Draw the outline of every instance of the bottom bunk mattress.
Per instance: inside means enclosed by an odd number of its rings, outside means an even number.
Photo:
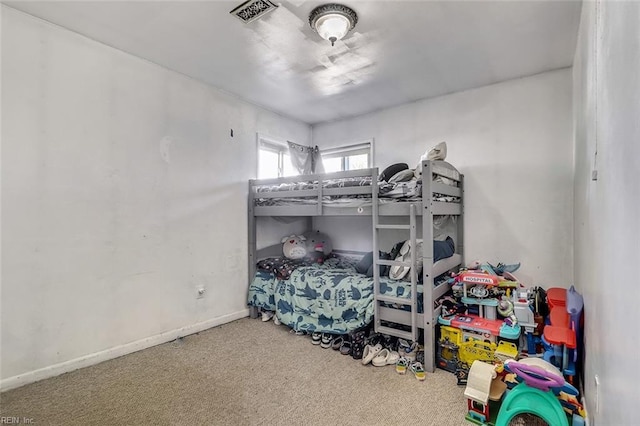
[[[374,312],[373,295],[373,279],[355,271],[355,266],[359,259],[345,257],[333,257],[326,260],[323,265],[300,266],[294,270],[286,280],[277,278],[274,273],[259,269],[249,287],[248,305],[269,311],[275,311],[279,321],[297,331],[313,332],[317,331],[338,334],[344,334],[366,325],[372,321]],[[380,293],[409,299],[411,295],[411,282],[380,278]],[[460,256],[455,255],[450,258],[434,263],[434,270],[441,274],[451,268],[444,268]],[[418,285],[419,301],[419,311],[422,312],[422,285]]]

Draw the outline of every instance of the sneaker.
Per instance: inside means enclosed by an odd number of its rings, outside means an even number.
[[[275,314],[273,320],[275,325],[281,325],[281,321],[278,319],[276,315]]]
[[[330,348],[332,343],[332,339],[333,339],[331,334],[323,333],[322,333],[321,337],[321,341],[320,346],[325,349]]]
[[[398,351],[402,353],[405,349],[406,348],[410,347],[410,345],[408,341],[404,339],[398,339]]]
[[[400,339],[398,343],[398,351],[402,357],[406,358],[407,360],[412,362],[416,360],[416,356],[418,349],[418,343],[414,342],[410,344],[404,339]]]
[[[261,318],[262,322],[266,322],[272,319],[274,315],[273,312],[269,311],[263,311],[261,315]]]
[[[408,362],[405,357],[400,357],[397,362],[396,361],[395,368],[397,373],[403,375],[405,374],[407,370]]]
[[[410,366],[411,371],[413,372],[416,378],[420,381],[424,381],[426,377],[426,374],[424,369],[421,363],[419,362],[412,362]]]
[[[425,357],[424,351],[424,347],[422,345],[418,345],[418,348],[416,352],[416,356],[415,361],[422,363],[424,366],[425,361],[424,357]]]
[[[312,344],[314,345],[318,345],[321,343],[322,335],[320,332],[313,332],[311,336],[312,338]]]

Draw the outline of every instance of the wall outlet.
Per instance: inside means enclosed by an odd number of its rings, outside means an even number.
[[[206,292],[206,291],[205,287],[201,286],[199,287],[197,287],[197,299],[200,299],[204,297]]]

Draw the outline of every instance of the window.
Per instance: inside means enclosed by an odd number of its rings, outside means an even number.
[[[372,142],[368,141],[363,143],[324,150],[321,150],[322,161],[324,166],[325,172],[332,172],[352,170],[368,168],[372,166]]]
[[[258,138],[258,179],[274,178],[292,176],[299,174],[294,169],[288,153],[288,147],[285,142],[281,142],[273,139],[268,139],[259,135]]]

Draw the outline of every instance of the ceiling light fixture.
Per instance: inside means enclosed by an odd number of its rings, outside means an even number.
[[[348,32],[354,28],[358,20],[357,13],[347,6],[339,4],[326,4],[317,7],[310,12],[309,20],[310,26],[324,39],[330,41],[333,46],[336,41],[342,39]]]

